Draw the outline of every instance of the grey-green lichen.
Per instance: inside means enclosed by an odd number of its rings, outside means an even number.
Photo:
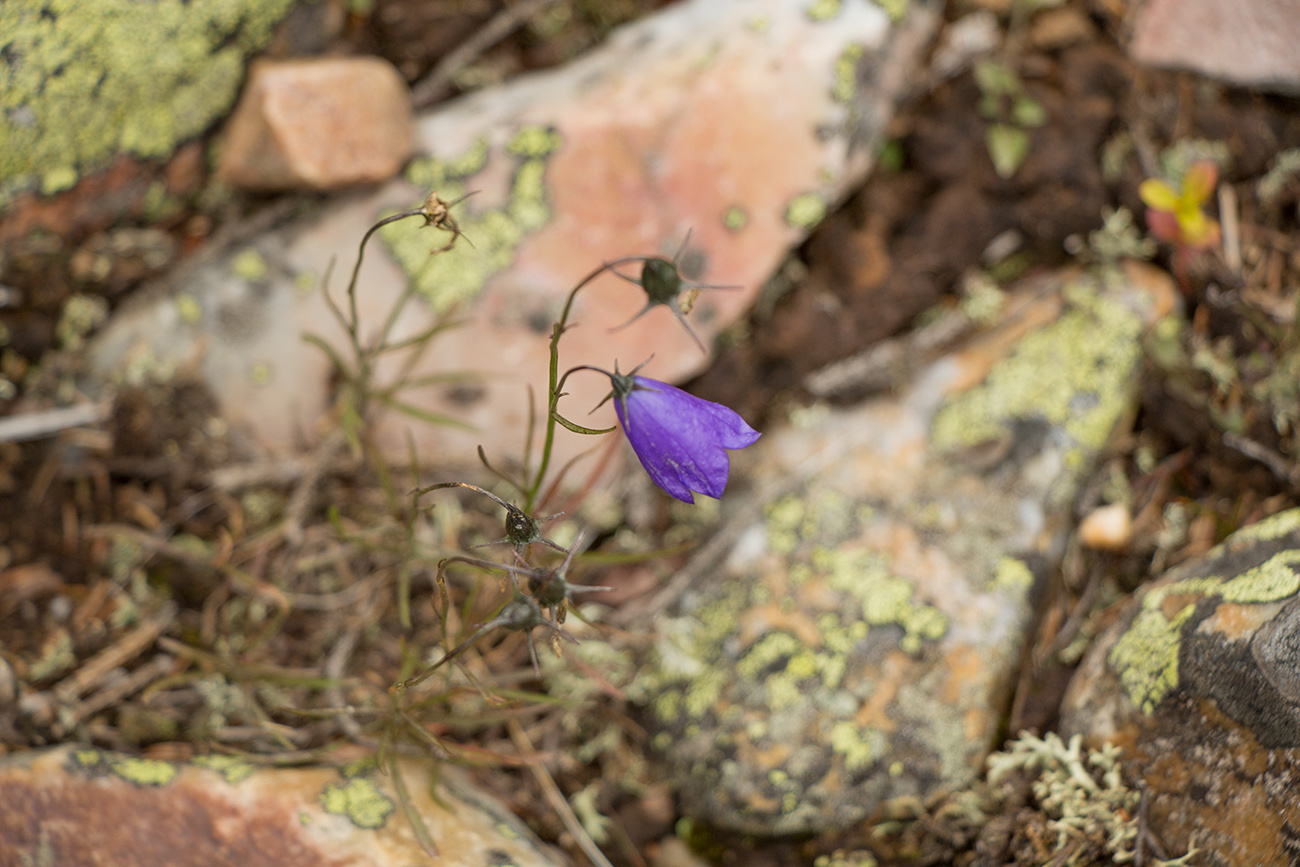
[[[344,784],[330,783],[320,796],[321,807],[328,813],[347,816],[357,827],[372,830],[382,828],[388,817],[394,810],[393,801],[379,790],[373,780],[365,777],[354,777]]]
[[[0,206],[20,189],[35,188],[48,195],[72,186],[84,172],[104,167],[119,152],[153,160],[169,156],[178,143],[201,133],[232,106],[243,76],[246,56],[264,46],[293,0],[95,0],[8,0],[0,5],[0,33],[4,41],[0,62]]]
[[[1102,448],[1129,404],[1133,372],[1141,353],[1138,337],[1143,326],[1139,316],[1122,305],[1081,286],[1067,288],[1065,295],[1069,307],[1056,321],[1020,339],[1011,355],[997,364],[980,385],[949,399],[934,417],[931,433],[934,446],[943,452],[1001,439],[1015,420],[1039,419],[1068,434],[1073,446],[1065,455],[1067,470],[1079,471],[1088,454]]]
[[[451,250],[430,255],[447,243],[448,238],[436,229],[430,229],[413,220],[398,221],[380,230],[380,235],[395,260],[436,313],[444,313],[475,298],[491,276],[511,265],[517,248],[527,235],[543,227],[552,217],[544,182],[547,158],[562,146],[562,139],[556,131],[539,125],[520,129],[506,145],[504,157],[517,161],[507,201],[502,206],[474,212],[473,200],[453,210],[453,216],[471,247],[461,238]],[[485,167],[491,155],[487,139],[481,138],[464,152],[447,159],[430,158],[414,160],[406,171],[407,180],[422,189],[437,191],[443,200],[451,202],[468,192],[467,181]]]

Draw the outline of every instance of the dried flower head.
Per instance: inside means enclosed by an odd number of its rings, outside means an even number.
[[[733,289],[742,287],[731,285],[703,284],[683,279],[679,270],[680,263],[689,243],[691,232],[688,232],[683,244],[671,261],[658,257],[644,257],[641,275],[639,280],[612,269],[617,276],[642,288],[647,296],[647,304],[630,319],[611,330],[617,331],[635,322],[656,306],[666,306],[691,336],[702,351],[708,351],[685,319],[685,314],[691,311],[699,291],[705,289]]]

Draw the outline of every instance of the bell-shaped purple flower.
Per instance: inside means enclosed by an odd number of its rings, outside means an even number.
[[[727,450],[748,447],[761,436],[736,413],[723,405],[699,398],[665,383],[639,376],[618,374],[617,370],[611,377],[616,414],[632,447],[654,483],[671,496],[688,503],[694,503],[693,491],[717,498],[721,496],[727,483],[730,468]]]

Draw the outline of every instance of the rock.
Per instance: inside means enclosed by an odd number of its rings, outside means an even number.
[[[334,189],[360,183],[377,183],[392,178],[412,153],[413,125],[409,93],[406,83],[392,66],[378,57],[356,57],[254,62],[248,84],[226,128],[218,175],[233,185],[257,189]]]
[[[870,816],[890,798],[928,798],[970,784],[996,739],[1042,579],[1064,548],[1073,501],[1082,480],[1133,400],[1143,328],[1173,310],[1177,296],[1166,274],[1133,265],[1106,285],[1070,271],[1021,288],[1002,303],[997,326],[929,366],[901,393],[847,409],[814,408],[736,456],[736,488],[749,483],[748,503],[720,532],[727,544],[685,567],[688,586],[677,608],[655,625],[658,643],[635,683],[647,708],[652,745],[663,752],[690,816],[724,828],[756,834],[800,834],[842,827]]]
[[[198,135],[233,105],[243,76],[245,56],[266,44],[276,24],[292,5],[292,0],[195,0],[187,3],[137,3],[132,0],[110,0],[89,4],[42,2],[6,3],[0,13],[0,31],[5,34],[5,51],[0,54],[0,77],[6,84],[0,99],[0,209],[4,209],[16,194],[27,189],[48,196],[71,188],[84,173],[108,167],[121,154],[147,160],[168,158],[179,143]]]
[[[1142,588],[1116,622],[1091,647],[1070,685],[1062,707],[1062,730],[1093,743],[1111,742],[1123,747],[1125,773],[1140,780],[1150,798],[1145,822],[1171,857],[1195,846],[1202,852],[1197,862],[1232,867],[1294,864],[1294,841],[1300,838],[1300,601],[1300,510],[1291,510],[1242,529],[1203,556],[1183,564]]]
[[[673,257],[694,230],[680,265],[687,278],[742,287],[701,293],[690,320],[706,344],[742,313],[785,253],[870,169],[871,154],[938,21],[934,3],[913,2],[897,24],[871,1],[809,4],[804,0],[685,0],[612,34],[605,45],[566,67],[466,96],[417,120],[417,157],[405,177],[364,198],[341,198],[307,221],[266,234],[188,281],[183,294],[125,311],[105,330],[93,356],[100,378],[120,377],[123,370],[173,369],[192,357],[230,419],[273,449],[292,449],[315,430],[331,400],[331,364],[302,334],[315,333],[347,355],[346,340],[316,286],[332,259],[339,258],[331,291],[337,300],[361,236],[380,217],[419,205],[433,188],[448,202],[471,190],[478,193],[451,211],[465,235],[450,252],[431,256],[449,237],[409,219],[381,232],[367,251],[357,290],[363,338],[369,341],[409,283],[418,297],[401,315],[395,333],[408,337],[453,314],[464,326],[441,334],[405,377],[410,381],[462,373],[462,381],[434,383],[399,395],[420,411],[452,416],[476,430],[433,425],[390,411],[377,424],[379,443],[404,459],[409,431],[421,455],[474,464],[477,444],[495,461],[521,454],[529,385],[538,397],[545,395],[550,327],[572,285],[603,261],[635,254]],[[674,382],[698,372],[708,360],[667,310],[658,309],[611,337],[609,329],[629,319],[645,304],[642,290],[607,275],[578,296],[574,328],[563,339],[561,363],[632,367],[654,355],[644,374]],[[573,376],[561,409],[595,427],[612,422],[612,413],[585,416],[609,390],[599,376]],[[556,465],[592,446],[586,437],[558,436]],[[405,360],[396,352],[380,360],[380,382],[396,378]]]
[[[1292,0],[1242,0],[1228,4],[1215,0],[1146,0],[1136,14],[1129,53],[1136,62],[1155,66],[1184,68],[1234,84],[1293,93],[1300,92],[1300,53],[1295,49],[1300,42],[1300,7]]]
[[[429,864],[395,798],[390,778],[360,763],[340,771],[325,768],[264,769],[228,756],[206,756],[183,765],[67,745],[54,749],[12,754],[0,762],[0,863],[158,867],[188,864],[293,865],[404,865]],[[565,861],[547,851],[519,820],[472,786],[457,768],[438,766],[437,801],[430,794],[431,765],[406,759],[401,765],[411,799],[439,850],[438,867],[486,867],[510,863],[519,867],[556,867]]]

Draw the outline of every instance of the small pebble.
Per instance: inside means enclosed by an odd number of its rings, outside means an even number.
[[[1128,547],[1132,534],[1132,520],[1127,506],[1120,504],[1111,504],[1094,510],[1084,518],[1079,527],[1079,541],[1083,546],[1097,550],[1110,551],[1123,551]]]

